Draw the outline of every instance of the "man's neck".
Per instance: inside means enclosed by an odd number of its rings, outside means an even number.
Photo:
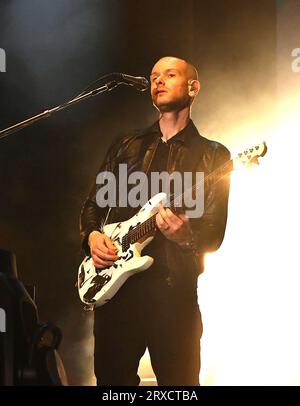
[[[178,111],[174,112],[162,112],[160,116],[159,123],[160,129],[163,135],[162,139],[165,141],[169,140],[171,138],[179,132],[186,127],[190,119],[190,108]]]

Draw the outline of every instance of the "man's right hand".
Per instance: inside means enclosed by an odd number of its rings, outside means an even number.
[[[119,258],[116,254],[117,254],[117,250],[112,241],[109,237],[104,234],[97,231],[94,231],[90,233],[88,241],[93,261],[95,267],[101,269],[110,266],[112,266],[115,261]]]

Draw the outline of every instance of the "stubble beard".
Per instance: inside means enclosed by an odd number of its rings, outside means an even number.
[[[187,96],[184,100],[182,99],[169,102],[162,103],[160,104],[153,100],[153,104],[156,109],[160,112],[162,113],[175,111],[179,111],[190,105],[190,98],[188,97]]]

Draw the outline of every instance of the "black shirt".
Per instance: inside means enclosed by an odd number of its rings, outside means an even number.
[[[171,144],[179,141],[182,142],[185,135],[190,129],[192,122],[191,120],[188,125],[182,130],[172,137],[167,141],[162,141],[162,135],[158,121],[152,128],[153,132],[155,132],[160,139],[153,158],[147,173],[148,183],[148,194],[149,200],[153,195],[153,191],[151,191],[151,172],[168,172],[168,164]],[[165,237],[157,228],[156,234],[153,240],[143,251],[143,255],[149,255],[154,258],[154,262],[151,268],[152,272],[158,272],[162,275],[167,275],[168,273],[165,242]],[[160,182],[159,192],[162,192],[162,182]],[[175,245],[173,249],[177,249]]]

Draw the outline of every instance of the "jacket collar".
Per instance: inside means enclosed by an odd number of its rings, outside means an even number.
[[[192,120],[190,118],[189,122],[185,128],[180,131],[169,140],[168,142],[172,143],[174,142],[185,143],[192,139],[196,136],[197,138],[200,135]],[[157,121],[149,127],[141,131],[138,136],[141,137],[150,135],[160,137],[161,139],[162,135],[161,130],[160,131],[159,121]]]

